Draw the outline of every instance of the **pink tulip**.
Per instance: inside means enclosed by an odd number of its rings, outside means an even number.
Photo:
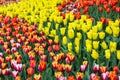
[[[93,68],[94,73],[95,72],[98,72],[99,70],[99,65],[97,64],[95,64]]]
[[[85,72],[87,67],[86,65],[81,65],[80,67],[80,71],[83,72]]]
[[[12,53],[16,52],[17,48],[16,50],[16,47],[12,47],[11,50]]]
[[[102,73],[101,76],[102,80],[106,80],[108,78],[108,74],[109,74],[107,71],[106,73]]]
[[[42,60],[46,61],[47,60],[47,56],[46,55],[42,55],[41,58]]]
[[[3,57],[3,53],[0,52],[0,57]]]
[[[19,49],[21,46],[21,44],[20,43],[16,43],[16,47]]]
[[[15,42],[14,39],[11,39],[10,42],[11,44]]]
[[[90,80],[92,80],[95,75],[93,72],[90,76]]]
[[[12,77],[15,78],[18,74],[20,72],[16,71],[12,71]]]
[[[57,79],[59,80],[67,80],[66,77],[62,76]]]

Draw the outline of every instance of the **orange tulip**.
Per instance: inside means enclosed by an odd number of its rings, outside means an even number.
[[[36,60],[30,60],[30,64],[29,62],[30,67],[35,68],[36,66]]]
[[[34,71],[32,67],[29,67],[27,70],[27,74],[30,76],[32,76],[34,73]]]
[[[74,76],[72,75],[70,76],[68,76],[68,80],[75,80]]]
[[[41,72],[46,70],[46,62],[44,60],[40,60],[40,64],[38,66],[38,70]]]

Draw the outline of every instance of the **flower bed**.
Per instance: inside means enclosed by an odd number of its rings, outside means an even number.
[[[1,78],[6,80],[15,78],[17,80],[57,80],[108,80],[106,79],[115,80],[120,80],[120,72],[119,68],[120,64],[120,40],[119,36],[120,32],[120,19],[119,15],[120,11],[120,6],[119,8],[120,1],[118,0],[113,1],[111,0],[107,3],[107,0],[101,0],[98,3],[97,0],[76,0],[78,1],[70,0],[66,1],[60,0],[49,0],[45,1],[41,0],[42,1],[36,0],[24,0],[17,3],[7,5],[0,8],[0,52],[0,72]]]

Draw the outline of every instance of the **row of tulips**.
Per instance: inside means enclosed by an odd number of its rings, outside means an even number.
[[[119,0],[113,0],[115,1],[111,0],[74,0],[76,1],[72,0],[66,0],[68,1],[64,0],[58,7],[58,10],[62,13],[60,14],[64,16],[65,14],[66,13],[73,12],[75,16],[75,20],[77,17],[79,20],[81,12],[82,14],[86,14],[87,12],[90,13],[90,10],[94,11],[92,10],[96,8],[99,9],[95,11],[99,12],[97,11],[102,12],[104,10],[108,13],[112,12],[113,11],[118,12],[116,13],[120,13]],[[92,8],[91,10],[91,6],[93,6]]]

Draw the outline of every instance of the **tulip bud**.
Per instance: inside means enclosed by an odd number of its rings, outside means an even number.
[[[42,76],[39,74],[37,75],[36,73],[34,76],[34,80],[42,80]]]
[[[93,78],[95,75],[93,72],[90,76],[90,80],[93,80]]]

